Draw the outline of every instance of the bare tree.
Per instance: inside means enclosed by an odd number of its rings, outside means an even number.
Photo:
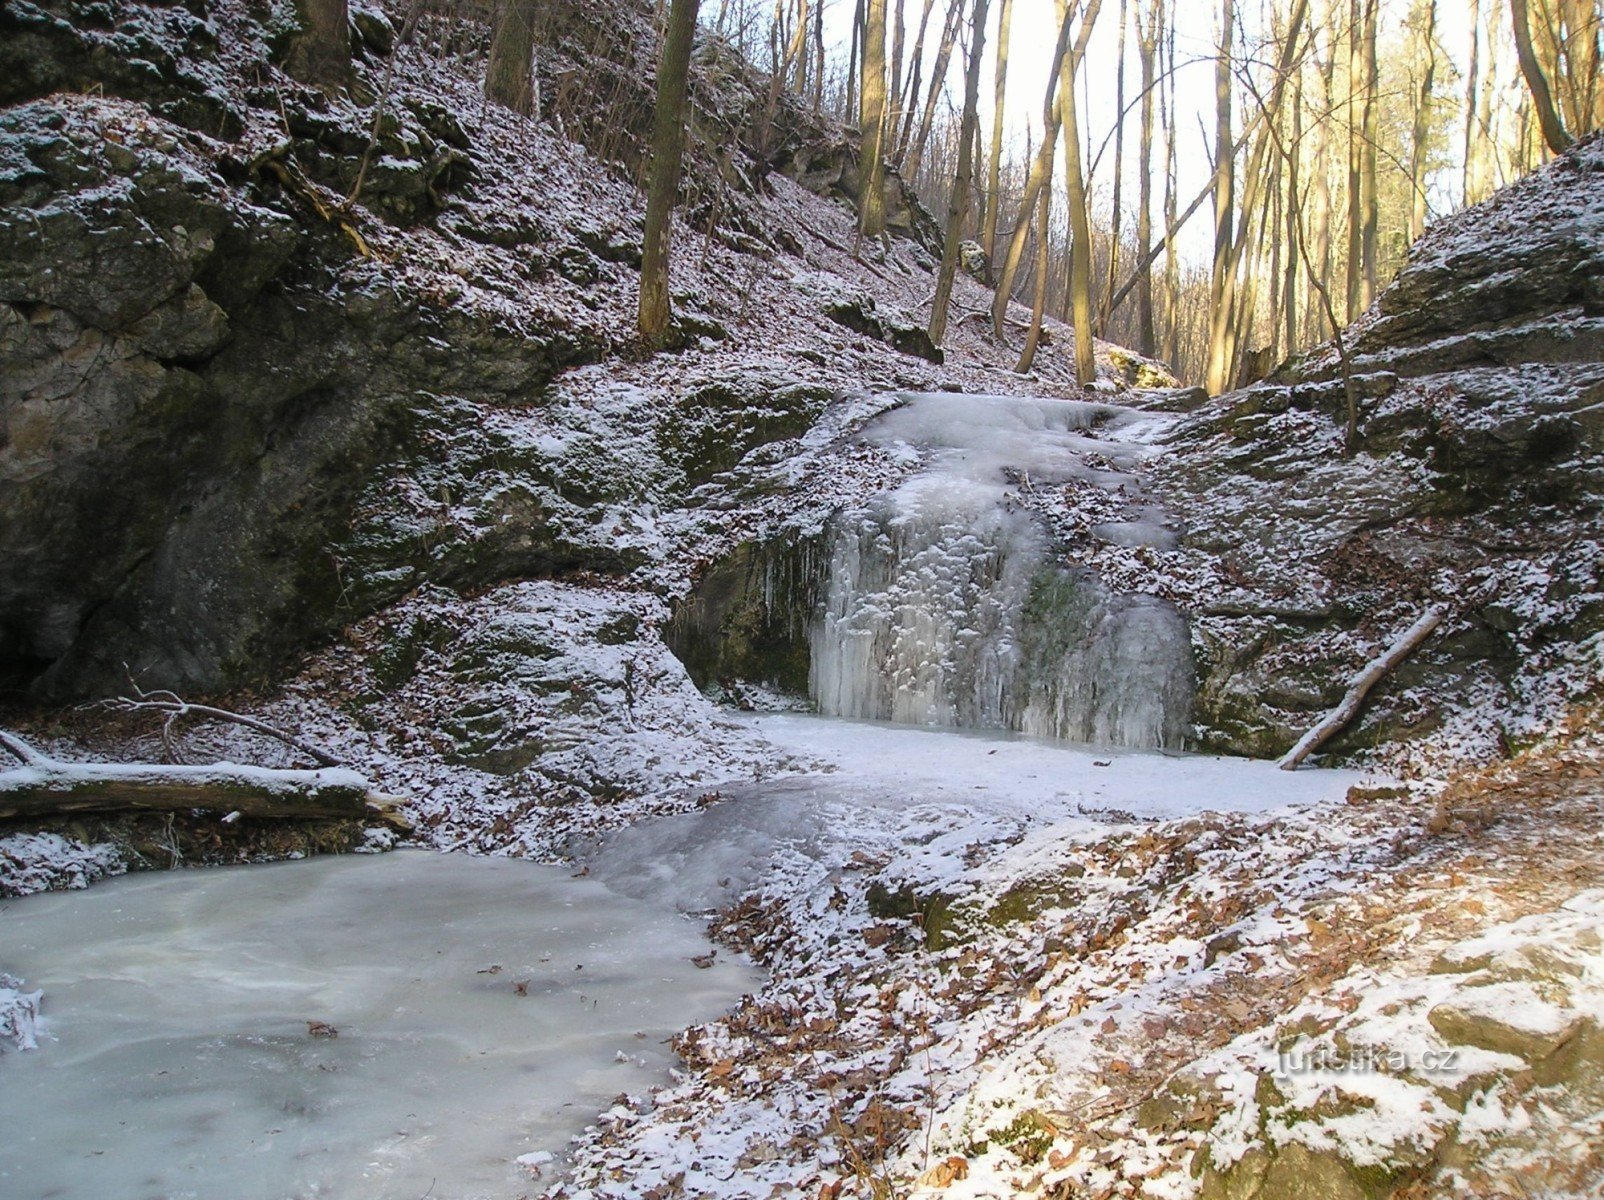
[[[939,346],[944,339],[948,310],[973,183],[974,150],[978,131],[978,101],[981,59],[984,49],[988,0],[974,0],[970,39],[965,76],[964,104],[961,124],[958,166],[951,193],[945,238],[928,333],[932,342]]]
[[[1210,308],[1211,321],[1206,386],[1210,394],[1219,394],[1229,387],[1231,373],[1230,350],[1226,343],[1231,311],[1234,306],[1235,273],[1232,263],[1235,176],[1234,172],[1235,148],[1232,127],[1232,43],[1234,32],[1234,0],[1221,0],[1215,78],[1215,97],[1214,248]]]
[[[1550,151],[1560,154],[1573,143],[1555,107],[1549,82],[1534,52],[1526,0],[1510,0],[1512,28],[1519,64],[1527,85],[1543,137]]]
[[[291,41],[285,63],[285,71],[298,80],[331,93],[346,87],[351,80],[351,51],[347,0],[294,0],[299,31]]]
[[[657,99],[645,222],[638,319],[641,336],[652,343],[663,340],[672,318],[669,272],[672,211],[676,200],[683,157],[690,58],[700,0],[671,0],[667,29],[657,77]]]
[[[999,31],[993,85],[993,116],[986,186],[987,206],[982,242],[989,274],[995,279],[993,263],[996,247],[996,238],[1001,206],[1001,162],[1004,128],[1006,83],[1010,47],[1013,0],[1002,0],[999,21]]]
[[[533,53],[538,0],[505,0],[495,25],[490,46],[485,82],[485,94],[488,99],[521,114],[528,115],[534,111]]]
[[[888,113],[886,66],[886,0],[867,0],[862,56],[860,117],[861,147],[859,214],[860,237],[878,237],[885,231],[884,162]]]

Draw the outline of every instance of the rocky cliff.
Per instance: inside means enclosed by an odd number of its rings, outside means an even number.
[[[700,52],[684,256],[676,268],[685,375],[694,379],[668,406],[641,404],[648,461],[624,462],[605,427],[585,431],[587,446],[522,443],[497,425],[549,407],[545,392],[562,369],[629,356],[642,198],[634,184],[641,148],[634,132],[649,86],[649,9],[623,4],[603,22],[592,5],[544,6],[549,121],[536,124],[483,104],[471,39],[485,29],[457,18],[428,21],[401,42],[384,12],[357,9],[358,86],[333,102],[296,84],[273,66],[288,6],[221,1],[110,7],[60,0],[8,5],[0,12],[0,677],[42,695],[92,694],[123,678],[125,664],[153,684],[216,691],[281,670],[289,656],[424,581],[470,588],[500,579],[629,569],[649,556],[603,516],[610,509],[671,503],[755,444],[801,431],[850,372],[803,362],[751,371],[751,315],[835,328],[822,300],[791,285],[798,261],[830,235],[801,233],[773,211],[776,187],[791,206],[813,200],[770,165],[800,173],[827,194],[856,187],[851,140],[784,96],[778,131],[753,142],[754,107],[767,97],[728,49],[709,43]],[[914,238],[892,272],[915,288],[928,266],[929,220],[894,179],[892,208]],[[858,289],[837,303],[863,316],[853,347],[868,355],[878,338],[917,328]],[[822,202],[803,228],[830,224],[842,210]],[[618,84],[610,89],[575,89],[587,70]],[[751,412],[751,425],[726,434],[727,417]]]
[[[1380,692],[1338,748],[1351,751],[1424,734],[1466,757],[1507,752],[1532,725],[1600,687],[1604,623],[1604,303],[1604,143],[1595,137],[1488,202],[1435,225],[1413,249],[1407,265],[1348,336],[1359,406],[1358,452],[1347,458],[1341,444],[1346,405],[1341,363],[1331,344],[1285,366],[1266,383],[1212,402],[1181,426],[1159,476],[1168,504],[1187,524],[1172,580],[1185,580],[1202,669],[1200,708],[1202,743],[1253,753],[1278,752],[1340,697],[1349,677],[1430,603],[1447,604],[1452,620]]]

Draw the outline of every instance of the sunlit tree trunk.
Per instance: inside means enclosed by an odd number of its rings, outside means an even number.
[[[915,110],[921,82],[925,40],[930,16],[934,7],[935,0],[923,0],[920,19],[916,32],[909,68],[906,95],[899,91],[893,96],[893,126],[901,130],[894,139],[894,159],[900,166],[911,136]]]
[[[1552,153],[1559,154],[1569,147],[1572,141],[1556,111],[1548,80],[1534,52],[1526,0],[1510,0],[1512,30],[1519,64],[1532,101],[1535,117],[1541,130],[1544,141]]]
[[[1004,130],[1006,80],[1010,47],[1013,0],[1001,0],[998,41],[993,82],[993,116],[986,187],[988,201],[982,243],[990,275],[995,278],[994,258],[1001,205],[1001,161]]]
[[[1470,206],[1477,194],[1474,185],[1474,168],[1477,152],[1477,139],[1476,122],[1481,40],[1481,0],[1467,0],[1470,41],[1466,74],[1464,113],[1464,138],[1461,199],[1463,205]]]
[[[939,346],[944,338],[950,301],[973,183],[974,151],[977,139],[981,58],[984,50],[988,0],[974,0],[970,43],[965,74],[964,106],[961,121],[959,159],[950,199],[945,238],[928,333],[932,342]]]
[[[921,116],[915,129],[905,160],[904,168],[909,177],[917,175],[934,122],[935,114],[961,22],[962,0],[951,0]]]
[[[1093,304],[1091,295],[1092,275],[1092,235],[1082,162],[1078,108],[1075,93],[1075,81],[1103,0],[1088,0],[1073,50],[1062,60],[1059,99],[1062,110],[1066,189],[1071,238],[1069,281],[1069,298],[1075,337],[1076,379],[1083,387],[1096,378]]]
[[[1229,342],[1234,301],[1235,272],[1231,265],[1234,206],[1234,167],[1235,147],[1232,128],[1232,42],[1234,34],[1234,0],[1221,0],[1219,38],[1215,68],[1215,101],[1214,248],[1210,302],[1210,332],[1205,386],[1212,396],[1229,388],[1232,351]]]
[[[1379,219],[1378,165],[1379,149],[1379,112],[1377,50],[1379,0],[1366,0],[1363,33],[1364,90],[1361,174],[1363,284],[1360,309],[1368,308],[1378,289]]]
[[[1180,334],[1178,313],[1180,288],[1178,259],[1175,244],[1178,208],[1177,183],[1177,134],[1178,112],[1174,30],[1171,24],[1165,38],[1166,86],[1160,97],[1161,119],[1165,132],[1165,159],[1164,163],[1165,193],[1164,206],[1166,229],[1165,259],[1166,333],[1164,344],[1164,359],[1177,371],[1180,366]]]
[[[657,97],[644,233],[638,318],[639,332],[649,342],[659,342],[667,332],[672,316],[669,283],[669,266],[672,212],[677,195],[684,148],[689,66],[699,0],[671,0],[664,44],[657,77]]]
[[[885,230],[884,170],[885,136],[887,121],[886,36],[886,0],[867,0],[863,44],[860,113],[861,148],[859,212],[861,236],[878,238]]]
[[[1163,0],[1150,0],[1145,18],[1139,13],[1139,54],[1142,89],[1138,162],[1138,184],[1137,243],[1145,251],[1152,241],[1153,165],[1153,147],[1156,71],[1159,29],[1163,16]],[[1152,266],[1148,264],[1139,268],[1135,295],[1137,347],[1142,355],[1152,357],[1157,351],[1153,306]]]
[[[1110,314],[1107,303],[1116,286],[1123,219],[1122,199],[1126,80],[1126,36],[1129,13],[1129,0],[1120,0],[1119,29],[1116,56],[1116,82],[1114,164],[1112,202],[1106,282],[1102,295],[1097,324],[1099,334],[1105,333]]]
[[[1416,33],[1419,39],[1419,85],[1416,97],[1411,143],[1410,177],[1412,198],[1410,220],[1410,242],[1418,240],[1425,228],[1428,212],[1426,189],[1431,120],[1436,67],[1436,0],[1421,0],[1416,15]]]
[[[1072,23],[1066,15],[1061,17],[1057,42],[1047,80],[1043,114],[1044,128],[1042,142],[1031,162],[1022,193],[1018,217],[998,273],[992,312],[994,334],[999,341],[1004,341],[1007,310],[1042,189],[1051,185],[1060,111],[1057,102],[1060,67],[1067,50]]]

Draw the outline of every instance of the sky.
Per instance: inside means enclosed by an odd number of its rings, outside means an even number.
[[[1219,6],[1211,0],[1170,0],[1176,23],[1177,94],[1179,121],[1177,194],[1182,208],[1205,184],[1211,169],[1213,114],[1213,62]],[[1054,0],[1014,0],[1008,89],[1005,107],[1007,135],[1022,151],[1026,138],[1026,120],[1039,127],[1043,97],[1057,31]],[[1091,141],[1093,155],[1115,123],[1119,0],[1105,0],[1082,70],[1083,134]],[[1469,29],[1465,0],[1438,0],[1439,45],[1459,74],[1468,61]],[[826,0],[826,40],[833,54],[846,55],[854,0]],[[986,51],[982,62],[981,129],[989,138],[998,0],[991,0]],[[1187,261],[1206,261],[1212,226],[1201,211],[1182,234],[1179,247]],[[1399,35],[1411,0],[1381,0],[1381,40]],[[1126,130],[1126,211],[1133,204],[1138,111],[1132,107]],[[1091,186],[1106,207],[1112,183],[1112,147],[1103,156]],[[1126,90],[1129,105],[1141,87],[1133,32],[1128,34]],[[961,103],[962,55],[954,54],[947,87],[954,107]],[[1238,0],[1239,19],[1251,30],[1259,23],[1258,0]],[[911,44],[922,7],[920,0],[902,0]],[[933,28],[927,39],[927,60],[933,57],[940,30]],[[930,25],[938,25],[947,0],[937,0]],[[1313,14],[1323,14],[1328,0],[1313,0]],[[1448,207],[1448,195],[1433,196],[1436,209]],[[1155,187],[1155,204],[1163,188]]]

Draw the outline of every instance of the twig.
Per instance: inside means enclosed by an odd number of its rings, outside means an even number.
[[[175,762],[182,762],[171,740],[172,727],[178,720],[191,717],[219,720],[237,724],[278,740],[312,759],[320,765],[330,767],[342,765],[342,760],[327,752],[267,723],[252,717],[207,705],[190,703],[170,691],[160,690],[147,693],[130,679],[133,697],[118,697],[102,700],[95,706],[107,711],[134,714],[151,712],[165,715],[161,735],[164,747]]]

